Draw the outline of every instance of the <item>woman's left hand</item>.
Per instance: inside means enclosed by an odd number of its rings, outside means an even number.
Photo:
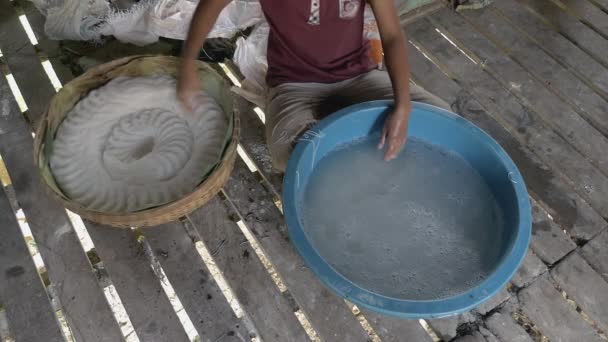
[[[406,142],[407,138],[409,120],[411,109],[411,102],[408,101],[408,105],[396,107],[392,113],[387,118],[385,122],[378,149],[382,149],[387,144],[384,160],[389,161],[395,159],[403,148]]]

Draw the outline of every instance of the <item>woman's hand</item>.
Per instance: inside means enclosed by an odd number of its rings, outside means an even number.
[[[195,62],[192,60],[183,59],[180,69],[177,86],[177,96],[182,105],[188,112],[192,112],[194,107],[194,101],[196,94],[201,93],[201,87]]]
[[[409,100],[407,105],[396,107],[392,113],[386,119],[383,130],[378,149],[382,149],[387,144],[384,160],[389,161],[395,159],[403,148],[406,142],[407,138],[409,120],[411,109],[411,103]]]

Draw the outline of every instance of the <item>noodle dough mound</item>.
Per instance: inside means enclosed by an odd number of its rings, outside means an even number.
[[[149,76],[145,77],[120,77],[93,91],[75,105],[58,129],[50,161],[51,169],[58,184],[69,198],[92,210],[110,213],[132,212],[164,204],[178,199],[194,190],[211,168],[215,166],[221,155],[228,127],[226,116],[215,100],[205,93],[200,93],[196,98],[193,113],[185,113],[176,97],[176,80],[168,76]]]

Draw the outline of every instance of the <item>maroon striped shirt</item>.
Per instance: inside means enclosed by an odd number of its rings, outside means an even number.
[[[305,82],[332,83],[355,77],[373,69],[375,66],[369,55],[369,42],[363,38],[363,19],[365,0],[259,0],[270,27],[267,55],[268,63],[267,84],[272,87],[289,82]]]

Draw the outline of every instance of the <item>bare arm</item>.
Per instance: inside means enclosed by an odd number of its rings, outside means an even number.
[[[196,71],[195,61],[206,38],[213,27],[219,15],[223,9],[231,0],[201,0],[198,5],[193,15],[188,34],[182,54],[182,63],[180,67],[178,87],[178,97],[187,109],[192,110],[191,98],[194,93],[201,89]]]
[[[395,158],[404,145],[407,137],[407,131],[411,109],[409,75],[409,64],[405,33],[401,29],[399,20],[393,0],[368,0],[372,8],[377,21],[383,47],[387,69],[391,79],[394,91],[395,99],[395,107],[394,111],[388,119],[385,128],[379,147],[384,147],[385,142],[389,142],[385,157],[387,161]]]
[[[213,27],[223,8],[227,6],[230,0],[201,0],[197,6],[192,18],[187,38],[184,45],[184,50],[182,54],[185,61],[196,59],[205,40]]]

